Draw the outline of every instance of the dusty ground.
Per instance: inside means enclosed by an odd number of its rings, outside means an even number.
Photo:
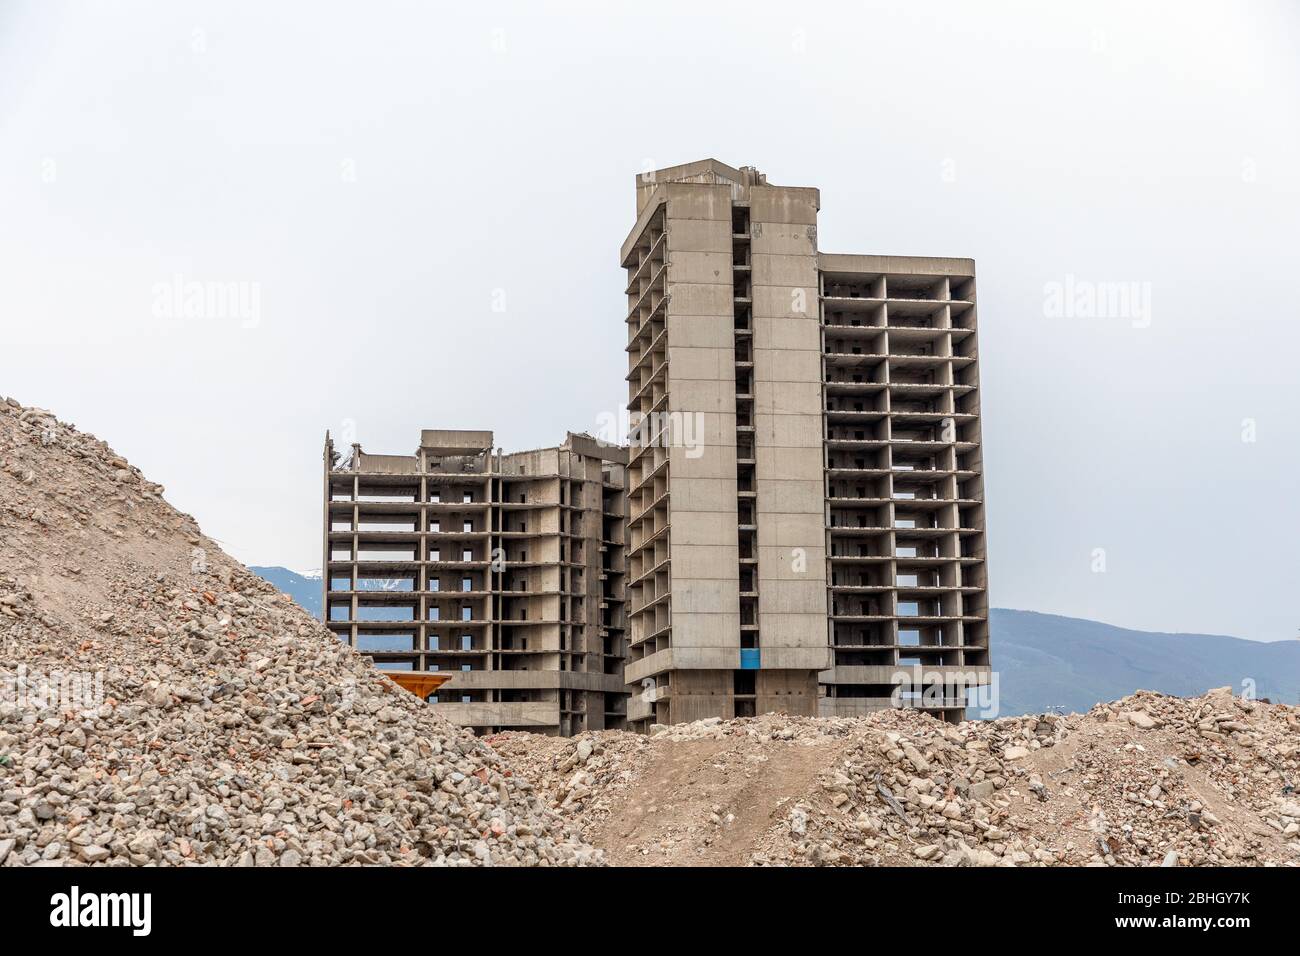
[[[842,756],[846,742],[829,740],[801,746],[781,744],[750,748],[735,740],[699,740],[649,750],[649,761],[638,783],[606,818],[587,832],[590,842],[610,848],[608,860],[615,865],[642,865],[651,864],[729,866],[746,866],[763,836],[788,811],[791,795],[812,790],[821,772]],[[727,819],[725,826],[713,821]]]
[[[790,718],[777,715],[664,728],[649,737],[609,731],[567,740],[522,734],[501,734],[490,742],[538,784],[544,797],[617,865],[1300,865],[1300,798],[1295,794],[1300,737],[1297,708],[1233,698],[1226,688],[1192,700],[1141,693],[1082,715],[1012,718],[947,726],[915,712],[886,712],[859,719]]]

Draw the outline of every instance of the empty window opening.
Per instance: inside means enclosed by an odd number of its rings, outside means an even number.
[[[357,649],[362,652],[377,653],[392,653],[411,652],[413,648],[413,636],[409,634],[358,634]]]
[[[358,578],[356,590],[370,592],[409,592],[415,590],[415,580],[414,576],[400,577],[372,577],[362,576]]]
[[[362,547],[359,551],[359,560],[374,562],[392,562],[411,561],[415,560],[415,548],[400,548],[394,549],[374,547],[366,548]]]
[[[358,524],[358,530],[365,532],[416,532],[416,521],[414,517],[407,519],[390,520],[386,519],[362,519]]]
[[[360,621],[384,622],[393,621],[410,621],[416,619],[416,610],[414,606],[401,605],[395,606],[370,606],[362,605],[357,608],[356,619]]]
[[[356,501],[363,502],[387,503],[392,502],[408,502],[415,503],[418,499],[415,491],[402,491],[398,490],[382,491],[364,491],[356,496]]]

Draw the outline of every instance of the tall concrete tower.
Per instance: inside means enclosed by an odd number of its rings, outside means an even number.
[[[628,278],[629,415],[634,429],[628,464],[628,719],[633,726],[780,711],[796,714],[853,714],[892,705],[919,706],[951,719],[964,713],[966,687],[988,682],[987,600],[975,336],[974,269],[971,260],[825,255],[817,248],[818,189],[770,185],[759,171],[706,160],[638,176],[636,222],[621,251]]]

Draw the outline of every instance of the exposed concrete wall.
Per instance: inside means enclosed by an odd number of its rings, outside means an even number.
[[[756,713],[783,712],[797,716],[816,716],[818,712],[818,689],[814,674],[811,681],[803,672],[795,670],[763,669],[756,672]],[[824,626],[823,620],[819,625]]]
[[[955,275],[972,277],[976,274],[974,259],[964,258],[905,256],[864,255],[828,253],[819,253],[819,268],[824,272],[838,272],[872,274],[891,274],[947,276]]]
[[[729,185],[673,184],[664,187],[667,197],[668,302],[667,313],[668,345],[669,415],[703,426],[693,434],[672,436],[668,451],[671,501],[671,562],[673,591],[672,648],[728,648],[728,666],[738,666],[739,630],[736,512],[735,394],[731,262],[731,191]],[[694,439],[690,448],[682,446],[686,438]]]
[[[748,191],[751,230],[758,549],[758,603],[764,685],[816,699],[816,680],[812,671],[827,667],[825,554],[820,315],[819,311],[816,230],[819,197],[816,189],[755,186]],[[807,669],[803,676],[766,673],[768,667]],[[778,695],[759,693],[759,712]]]
[[[667,722],[674,723],[687,722],[713,717],[728,719],[735,716],[731,671],[719,671],[683,669],[673,672],[672,693],[669,703]]]
[[[417,460],[411,456],[405,456],[361,454],[355,470],[373,474],[417,474]]]
[[[421,431],[420,446],[424,449],[446,455],[473,454],[494,447],[494,435],[492,431],[484,430],[450,430],[426,429]]]
[[[724,185],[734,192],[747,180],[746,173],[713,159],[708,159],[658,170],[640,175],[637,179],[637,212],[639,216],[650,201],[659,183],[682,184],[689,183],[711,185]]]

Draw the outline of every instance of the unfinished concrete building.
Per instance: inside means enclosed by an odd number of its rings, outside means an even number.
[[[856,714],[893,705],[918,706],[950,719],[964,714],[967,687],[988,683],[989,663],[974,269],[972,260],[824,254],[817,250],[818,189],[772,186],[759,171],[706,160],[637,177],[637,220],[621,251],[628,279],[629,412],[633,426],[628,462],[628,719],[634,726],[782,710],[797,714]]]
[[[325,449],[324,603],[326,622],[337,635],[388,671],[456,675],[427,699],[452,722],[484,732],[511,729],[566,734],[624,726],[626,714],[624,601],[625,449],[605,445],[588,436],[570,434],[560,447],[505,454],[493,448],[493,432],[424,430],[413,456],[374,455],[354,444],[347,455],[336,453],[328,434]]]

